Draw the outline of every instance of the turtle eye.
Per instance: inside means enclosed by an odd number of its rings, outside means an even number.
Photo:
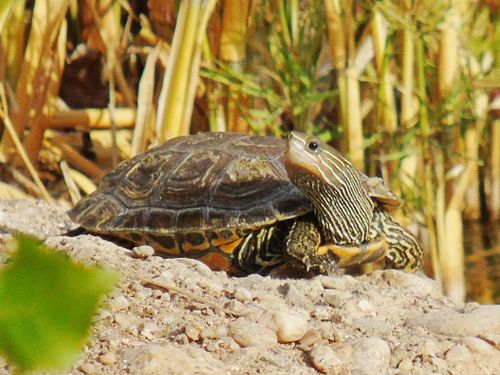
[[[320,145],[316,140],[312,140],[308,142],[307,146],[309,150],[316,152],[319,150],[320,146]]]

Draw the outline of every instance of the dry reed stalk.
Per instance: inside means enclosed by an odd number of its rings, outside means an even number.
[[[403,33],[402,42],[402,59],[401,63],[402,69],[401,96],[401,124],[403,128],[410,129],[416,124],[418,109],[417,104],[418,102],[414,92],[415,47],[414,39],[416,35],[409,27],[405,27],[402,32]],[[418,148],[416,140],[413,137],[406,146],[406,156],[402,161],[399,173],[399,178],[402,186],[410,187],[414,185],[415,177],[417,172],[418,160]]]
[[[49,117],[48,127],[55,129],[68,128],[85,130],[98,129],[107,129],[112,127],[110,109],[87,108],[85,109],[71,110],[54,112],[50,118]],[[115,108],[113,112],[113,119],[114,123],[117,128],[131,128],[135,125],[137,111],[132,108]]]
[[[353,65],[352,61],[354,57],[354,24],[351,12],[352,4],[350,0],[341,1],[337,0],[325,0],[325,5],[327,28],[329,39],[330,52],[332,56],[334,66],[338,71],[338,82],[341,118],[341,123],[348,140],[348,154],[353,164],[360,170],[364,170],[364,142],[361,118],[359,78],[359,72]]]
[[[53,137],[48,140],[49,143],[60,150],[64,159],[71,165],[81,170],[91,177],[96,180],[100,180],[104,176],[105,172],[99,167],[94,163],[84,157],[63,141],[62,141],[57,137]]]
[[[28,194],[14,186],[0,181],[0,197],[6,199],[23,199],[32,198],[32,196]]]
[[[25,21],[25,0],[18,0],[14,1],[6,1],[2,3],[9,8],[5,13],[2,10],[2,22],[8,21],[4,24],[0,24],[0,29],[3,45],[9,47],[5,49],[6,59],[5,64],[6,78],[12,87],[15,87],[19,77],[21,64],[24,57],[24,50],[26,35],[25,30],[26,26]],[[8,13],[8,19],[3,17]]]
[[[93,27],[90,32],[90,36],[95,41],[89,45],[94,45],[98,48],[99,44],[103,44],[104,48],[99,48],[105,51],[107,64],[120,91],[123,95],[125,103],[128,107],[135,108],[135,95],[129,86],[121,65],[119,56],[120,50],[122,32],[120,22],[121,7],[120,2],[116,2],[93,0],[87,0],[79,3],[82,13],[89,13]]]
[[[60,163],[60,166],[63,176],[65,182],[71,199],[72,204],[75,205],[81,198],[81,196],[78,188],[69,171],[69,167],[66,161],[62,160]]]
[[[97,189],[96,185],[92,180],[82,173],[74,169],[70,168],[69,169],[69,174],[78,187],[87,195],[92,193],[93,192]]]
[[[429,138],[431,133],[427,103],[428,101],[426,90],[425,67],[425,58],[424,43],[422,38],[417,38],[415,47],[416,55],[417,79],[417,89],[419,101],[419,112],[421,131],[420,153],[422,157],[423,166],[422,171],[422,176],[424,187],[424,211],[427,229],[429,233],[429,240],[431,260],[434,278],[441,283],[442,278],[439,259],[437,225],[434,220],[435,213],[435,202],[432,167],[431,156],[432,155],[429,143]]]
[[[38,159],[38,155],[42,145],[45,130],[49,119],[51,115],[55,110],[55,101],[57,97],[62,78],[66,53],[66,46],[67,24],[65,18],[61,24],[58,39],[55,41],[56,45],[52,54],[47,56],[43,64],[47,66],[45,73],[47,74],[44,97],[46,103],[40,102],[41,111],[38,116],[33,119],[32,125],[29,133],[24,140],[24,148],[28,151],[30,159],[34,162]]]
[[[491,188],[490,205],[490,215],[492,219],[498,219],[500,216],[500,119],[494,119],[491,124],[491,180],[490,184]]]
[[[136,124],[134,128],[131,149],[131,156],[134,156],[146,150],[147,142],[147,131],[150,127],[154,112],[155,112],[154,96],[155,84],[155,69],[158,58],[160,47],[156,47],[147,57],[143,73],[139,82],[137,114]]]
[[[159,100],[156,127],[157,136],[160,142],[181,135],[189,133],[189,129],[195,93],[199,78],[201,47],[209,17],[215,5],[215,0],[186,0],[181,2],[168,63],[163,82]]]
[[[58,75],[61,71],[60,67],[63,62],[59,61],[61,45],[65,35],[61,30],[69,0],[37,0],[34,6],[30,33],[16,89],[17,108],[12,107],[12,119],[16,132],[20,137],[24,132],[24,130],[33,128],[35,132],[27,144],[34,147],[26,150],[32,161],[36,160],[38,152],[36,148],[36,140],[43,133],[44,119],[47,115],[49,102],[49,98],[58,86],[60,79]],[[12,137],[5,137],[5,149],[7,153],[12,145]]]
[[[252,1],[242,0],[225,1],[222,26],[222,30],[220,38],[220,58],[234,70],[240,73],[244,71],[244,64],[246,57],[246,50],[249,13]],[[226,115],[229,131],[240,132],[248,132],[249,128],[248,124],[240,115],[239,105],[244,105],[245,100],[241,95],[235,92],[233,88],[228,86]]]
[[[6,110],[7,108],[7,100],[5,94],[5,89],[4,85],[0,82],[0,96],[2,107],[0,110],[0,116],[8,132],[17,151],[29,172],[39,191],[42,198],[46,201],[51,204],[55,204],[55,201],[49,193],[43,184],[36,170],[30,160],[17,134],[10,118]]]
[[[378,104],[377,112],[380,125],[391,134],[397,130],[397,116],[394,92],[394,79],[389,68],[388,60],[386,57],[386,51],[388,28],[387,22],[379,11],[375,11],[372,20],[372,37],[375,53],[375,59],[377,71],[380,80],[380,84],[377,104]]]

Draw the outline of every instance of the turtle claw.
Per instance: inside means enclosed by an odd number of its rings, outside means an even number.
[[[317,255],[321,256],[330,251],[338,257],[338,267],[345,267],[357,264],[368,263],[375,262],[382,259],[386,256],[388,249],[388,244],[385,235],[381,234],[369,242],[358,244],[360,245],[346,245],[328,244],[319,246],[317,250]]]

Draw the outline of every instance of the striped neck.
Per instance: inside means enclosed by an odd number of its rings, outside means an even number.
[[[361,185],[355,170],[348,167],[345,171],[348,176],[344,183],[334,186],[323,182],[311,175],[303,175],[294,182],[308,198],[313,204],[315,213],[317,217],[324,241],[341,245],[346,244],[358,244],[366,241],[370,239],[370,228],[373,216],[374,204],[372,200],[368,195]]]

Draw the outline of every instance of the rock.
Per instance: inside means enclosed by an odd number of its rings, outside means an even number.
[[[411,292],[411,293],[421,297],[431,296],[435,298],[442,296],[442,291],[440,286],[436,281],[418,273],[412,273],[396,270],[386,270],[382,271],[376,271],[373,273],[373,277],[380,277],[389,285],[405,291],[405,293]]]
[[[323,295],[323,300],[331,306],[336,308],[340,308],[345,302],[352,298],[352,294],[348,292],[335,290],[326,290]]]
[[[154,250],[151,246],[147,245],[140,245],[142,246],[137,246],[132,249],[133,252],[136,257],[141,258],[147,258],[154,255],[155,251]]]
[[[304,349],[313,347],[316,343],[320,342],[322,339],[321,333],[316,329],[310,329],[310,330],[306,332],[302,338],[300,340],[300,344],[302,349],[304,350]]]
[[[228,331],[226,327],[222,326],[210,326],[201,331],[200,336],[204,339],[217,339],[222,337],[227,336]]]
[[[272,313],[272,320],[276,328],[277,337],[280,343],[286,343],[300,340],[304,336],[307,331],[308,327],[308,320],[306,316],[297,314],[284,311],[277,311]]]
[[[347,279],[348,278],[340,277],[318,276],[317,279],[319,279],[324,289],[331,289],[346,290],[347,288]]]
[[[98,372],[96,367],[94,364],[87,362],[83,363],[77,368],[81,371],[81,372],[88,375],[97,374]]]
[[[356,344],[353,345],[353,351],[351,360],[352,362],[352,368],[360,374],[382,374],[387,373],[391,357],[391,351],[387,342],[377,337],[370,337],[359,340]]]
[[[225,373],[223,364],[212,356],[211,354],[200,348],[188,345],[181,347],[171,344],[164,345],[150,344],[136,348],[125,350],[122,356],[123,360],[128,362],[129,366],[129,372],[135,374],[161,375],[166,374],[172,375],[197,374],[215,375]]]
[[[446,352],[445,358],[446,360],[454,362],[469,362],[473,361],[473,357],[471,353],[467,347],[461,344],[457,344],[459,345],[455,345]]]
[[[140,320],[135,316],[129,313],[126,313],[118,312],[113,315],[114,320],[122,329],[126,330],[138,326]]]
[[[407,318],[407,325],[411,327],[423,327],[440,334],[460,336],[472,336],[494,334],[500,334],[500,305],[483,305],[467,313],[460,313],[453,310],[436,311]]]
[[[483,355],[491,356],[496,355],[500,358],[500,353],[490,344],[482,339],[475,337],[467,337],[464,339],[464,343],[471,352]]]
[[[110,299],[108,303],[108,307],[111,312],[115,312],[126,309],[130,304],[128,299],[122,293],[118,293],[115,297]]]
[[[110,365],[116,362],[117,358],[115,353],[113,352],[109,352],[102,355],[101,355],[99,359],[102,364],[106,365]]]
[[[237,287],[235,290],[234,294],[234,298],[241,302],[247,302],[252,300],[252,295],[250,291],[246,288],[242,287]]]
[[[229,334],[241,347],[248,347],[252,346],[256,347],[269,348],[275,346],[277,343],[277,334],[270,329],[260,324],[255,323],[243,318],[239,318],[230,324],[229,330]]]
[[[338,372],[338,371],[342,365],[342,361],[337,355],[331,347],[326,345],[318,345],[311,350],[309,354],[311,362],[315,369],[322,373],[330,373],[334,374]]]

